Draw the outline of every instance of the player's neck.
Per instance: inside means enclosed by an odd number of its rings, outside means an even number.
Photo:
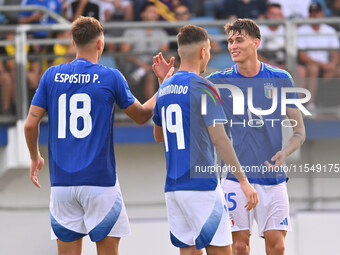
[[[242,75],[246,77],[252,77],[256,76],[259,72],[261,68],[261,63],[257,58],[255,64],[254,61],[246,61],[241,63],[237,63],[237,71]]]
[[[76,59],[81,58],[85,59],[93,63],[98,64],[98,58],[97,54],[92,52],[88,52],[78,51],[76,55]]]
[[[190,61],[182,61],[179,68],[179,71],[189,71],[194,72],[199,75],[200,73],[200,66],[197,60],[196,62]]]

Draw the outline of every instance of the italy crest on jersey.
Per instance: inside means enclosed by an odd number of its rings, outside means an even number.
[[[272,99],[273,97],[273,90],[274,88],[273,83],[265,83],[264,85],[264,89],[265,97],[269,99]]]

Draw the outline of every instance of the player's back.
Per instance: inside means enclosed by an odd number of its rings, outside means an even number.
[[[51,186],[73,186],[80,185],[111,186],[115,185],[115,161],[113,147],[113,135],[114,103],[116,102],[123,109],[135,101],[128,88],[125,80],[119,71],[107,68],[90,62],[84,59],[77,59],[72,62],[52,67],[47,70],[42,79],[32,104],[43,107],[48,111],[49,123],[49,154],[51,181]]]
[[[208,167],[214,166],[214,159],[213,146],[208,133],[207,126],[207,122],[201,112],[201,95],[206,92],[200,88],[205,88],[205,85],[210,83],[193,72],[183,71],[178,71],[177,73],[162,84],[158,92],[154,120],[157,125],[162,126],[163,130],[164,145],[167,165],[167,175],[165,191],[184,190],[215,190],[217,183],[217,179],[215,173],[212,174],[201,171],[206,171]],[[210,113],[211,121],[208,125],[212,124],[215,108],[210,111],[210,97],[208,103],[208,112]]]

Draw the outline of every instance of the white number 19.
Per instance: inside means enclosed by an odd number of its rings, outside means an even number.
[[[166,152],[170,151],[169,150],[168,146],[167,131],[171,133],[176,133],[177,145],[177,149],[180,150],[185,149],[185,144],[183,127],[182,112],[181,107],[177,104],[172,104],[167,107],[166,112],[164,106],[163,106],[161,110],[162,118],[162,124],[164,140],[165,148]],[[175,120],[175,124],[173,124],[173,114],[174,112]]]

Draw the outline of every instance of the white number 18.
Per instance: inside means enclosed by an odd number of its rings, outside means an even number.
[[[69,122],[70,126],[70,131],[74,137],[79,138],[84,138],[89,135],[92,129],[92,119],[90,114],[91,110],[91,99],[88,94],[83,93],[79,93],[71,96],[70,98],[70,102],[69,106],[70,110],[70,118]],[[59,96],[58,103],[58,139],[62,139],[66,138],[66,95],[65,93]],[[83,128],[80,130],[78,129],[77,124],[78,118],[83,118]],[[78,102],[82,103],[82,107],[78,109]]]

